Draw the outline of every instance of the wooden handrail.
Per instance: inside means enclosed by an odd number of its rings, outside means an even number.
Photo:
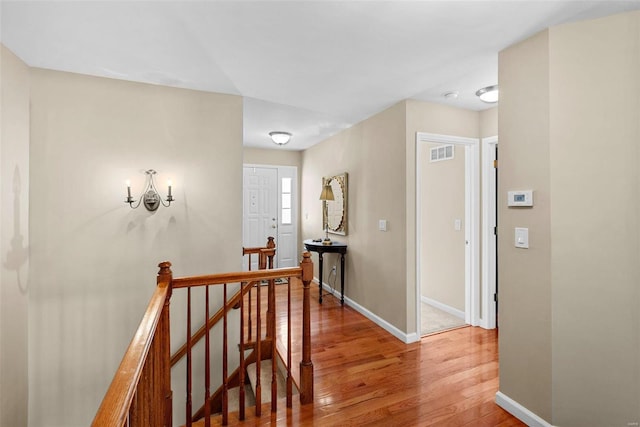
[[[248,270],[252,270],[251,265],[251,254],[258,254],[259,256],[258,264],[260,269],[273,268],[273,259],[275,255],[275,244],[274,237],[267,237],[267,243],[265,247],[243,247],[243,256],[249,255],[248,262]]]
[[[231,376],[227,374],[227,325],[226,312],[232,308],[236,299],[242,308],[243,295],[257,282],[267,280],[272,291],[275,278],[300,278],[303,285],[303,325],[302,358],[300,365],[300,401],[304,404],[313,402],[313,365],[311,361],[309,304],[310,300],[309,289],[313,274],[313,264],[307,251],[299,267],[219,274],[173,279],[169,261],[161,263],[157,280],[158,284],[139,327],[126,352],[92,424],[95,427],[111,427],[172,426],[172,408],[169,306],[173,288],[186,288],[189,295],[192,287],[223,284],[224,289],[222,315],[225,322],[223,329],[223,424],[227,421],[228,409],[226,404],[227,394]],[[249,359],[258,362],[262,360],[261,347],[264,342],[264,356],[272,359],[272,379],[271,383],[272,411],[276,411],[275,358],[275,323],[271,322],[271,337],[261,338],[260,306],[258,307],[255,348]],[[189,360],[193,346],[192,338],[189,333],[187,348],[187,424],[191,425],[191,372]],[[241,283],[238,295],[227,300],[226,291],[228,283]],[[256,391],[256,415],[259,415],[261,398],[260,384]],[[187,331],[191,330],[189,323],[191,298],[187,296]],[[290,393],[292,380],[288,377],[288,392],[287,405],[290,406]],[[287,363],[290,376],[291,347],[289,343]],[[241,357],[240,372],[246,367],[245,359]],[[205,363],[209,364],[210,355],[205,349]],[[256,290],[258,303],[261,302],[259,285]],[[241,352],[247,348],[240,338]],[[209,385],[206,385],[205,396],[209,396]],[[208,414],[210,408],[205,408],[204,414]],[[206,335],[211,328],[205,327]],[[260,363],[256,367],[259,373]],[[241,331],[245,330],[241,323]]]
[[[95,427],[123,427],[128,420],[130,426],[157,425],[171,426],[171,419],[167,420],[167,406],[172,406],[166,403],[165,399],[171,399],[170,384],[169,347],[169,302],[171,295],[171,279],[170,262],[160,264],[161,271],[158,277],[158,284],[140,324],[128,348],[97,412],[92,424]],[[140,381],[145,371],[153,367],[156,378],[144,380],[156,381],[163,384],[158,388],[162,393],[162,402],[148,400],[147,405],[160,405],[164,410],[159,412],[162,416],[150,417],[148,408],[142,407],[149,396],[145,396],[141,399],[136,399],[136,395],[141,394],[142,389],[154,386]],[[163,347],[158,349],[160,365],[166,362],[166,366],[153,366],[148,362],[154,346]],[[162,419],[162,424],[158,424],[158,419]]]
[[[288,268],[282,268],[267,270],[259,270],[239,272],[235,272],[201,276],[186,277],[174,279],[172,285],[173,289],[188,287],[204,286],[209,285],[218,285],[228,283],[235,283],[268,280],[286,277],[293,277],[302,278],[302,271],[300,267],[290,267]]]

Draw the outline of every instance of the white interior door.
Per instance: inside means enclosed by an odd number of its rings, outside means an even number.
[[[298,221],[298,194],[297,167],[285,166],[245,165],[243,177],[243,247],[255,247],[264,246],[270,236],[275,238],[276,247],[275,268],[294,267],[298,265],[297,249]],[[252,257],[252,269],[257,269],[257,257]],[[246,258],[243,267],[248,268]]]
[[[276,168],[256,167],[244,167],[243,172],[243,247],[258,247],[265,246],[268,237],[277,238],[278,216],[278,174]],[[251,269],[258,269],[258,257],[253,255]],[[247,259],[245,258],[243,268],[248,269]]]

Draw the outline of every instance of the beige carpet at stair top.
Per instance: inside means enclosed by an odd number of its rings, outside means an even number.
[[[423,302],[421,305],[421,334],[426,335],[444,331],[461,327],[466,325],[465,321],[453,315],[432,306]]]

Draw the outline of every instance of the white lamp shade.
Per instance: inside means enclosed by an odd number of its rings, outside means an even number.
[[[273,131],[269,133],[269,134],[272,140],[275,144],[282,145],[288,143],[291,137],[291,133],[282,131]]]
[[[481,89],[476,92],[476,94],[483,102],[490,103],[496,103],[499,98],[499,94],[498,85],[490,86]]]

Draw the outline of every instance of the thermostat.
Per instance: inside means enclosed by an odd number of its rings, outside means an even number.
[[[533,206],[533,190],[520,190],[518,191],[508,191],[508,206],[521,207],[528,207]]]

